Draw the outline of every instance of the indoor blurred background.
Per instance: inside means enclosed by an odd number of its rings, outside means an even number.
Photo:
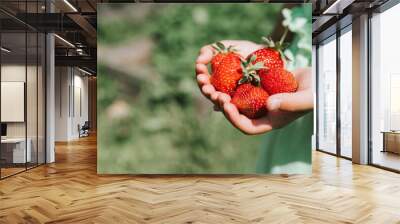
[[[307,24],[311,24],[311,4],[295,5],[247,3],[241,4],[98,4],[98,173],[255,173],[262,136],[248,136],[233,128],[220,112],[213,111],[213,105],[201,95],[196,82],[194,70],[195,60],[201,47],[206,44],[225,39],[242,39],[261,43],[261,36],[271,36],[278,41],[283,32],[282,22],[287,21],[292,32],[288,39],[291,43],[290,48],[286,53],[292,60],[287,65],[289,69],[311,64],[311,26],[302,26],[300,30],[297,18],[306,16]],[[283,8],[290,8],[289,15],[284,15]]]

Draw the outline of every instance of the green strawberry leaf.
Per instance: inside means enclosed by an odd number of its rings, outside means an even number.
[[[244,76],[238,81],[238,85],[245,84],[243,83],[248,83],[249,81],[249,77],[248,76]]]
[[[275,48],[275,46],[276,46],[274,41],[273,41],[271,37],[262,37],[262,39],[266,44],[267,47],[271,48]]]
[[[250,59],[248,64],[249,64],[255,61],[257,57],[255,54],[253,54]]]
[[[212,47],[212,48],[218,52],[221,52],[221,49],[214,44],[210,46]]]
[[[246,71],[246,67],[242,62],[241,64],[241,68],[243,73]]]
[[[282,57],[287,61],[291,61],[291,59],[281,50],[279,50],[279,52],[281,56]]]
[[[254,70],[255,72],[255,70],[259,70],[263,68],[264,68],[264,63],[262,62],[258,62],[251,67],[253,71]]]
[[[227,48],[227,52],[237,52],[237,49],[233,48],[235,47],[231,45]]]
[[[242,67],[246,68],[248,66],[248,62],[244,59],[240,58]],[[244,69],[243,70],[244,72]]]
[[[221,42],[217,42],[215,43],[217,47],[219,47],[222,51],[226,49],[224,44],[221,43]]]
[[[252,84],[256,86],[259,86],[260,84],[260,78],[257,74],[256,76],[251,76],[253,77],[252,80]]]

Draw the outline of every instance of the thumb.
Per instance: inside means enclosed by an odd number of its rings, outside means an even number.
[[[275,94],[270,96],[267,101],[267,109],[271,111],[278,110],[288,111],[292,112],[309,110],[313,108],[313,95],[312,91],[297,91],[299,92],[289,93],[285,93]]]

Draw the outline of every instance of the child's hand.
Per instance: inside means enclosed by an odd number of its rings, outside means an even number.
[[[214,87],[210,84],[210,75],[206,66],[211,60],[213,56],[213,48],[209,45],[202,48],[196,62],[196,72],[198,84],[203,94],[213,102],[217,108],[222,109],[227,119],[237,128],[246,134],[261,134],[286,125],[302,115],[306,111],[313,109],[313,99],[311,69],[309,68],[299,69],[293,72],[299,86],[297,92],[293,93],[288,93],[276,94],[269,97],[266,105],[268,112],[266,116],[258,119],[249,119],[244,115],[240,114],[236,106],[231,103],[231,99],[229,95],[216,91]],[[262,46],[248,41],[220,41],[226,46],[233,45],[244,58],[255,50],[262,48]]]
[[[217,99],[221,93],[221,92],[216,91],[214,87],[210,84],[210,75],[206,65],[211,62],[215,50],[209,44],[201,48],[200,53],[196,61],[196,72],[197,80],[199,87],[202,91],[203,95],[210,99],[216,106],[217,109],[218,107]],[[233,46],[237,51],[241,55],[245,58],[251,53],[258,49],[262,48],[262,46],[249,41],[233,40],[225,40],[220,42],[226,46]]]
[[[220,94],[217,100],[219,105],[221,106],[226,117],[234,126],[246,134],[260,134],[282,127],[291,122],[313,108],[313,96],[311,76],[311,68],[305,68],[303,69],[299,69],[293,72],[294,75],[299,85],[297,92],[293,93],[288,93],[276,94],[269,97],[266,106],[268,110],[267,115],[258,119],[250,119],[239,113],[238,109],[229,101],[231,100],[230,96],[224,93]]]

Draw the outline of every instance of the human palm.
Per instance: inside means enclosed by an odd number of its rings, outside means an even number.
[[[210,75],[207,66],[211,61],[214,51],[210,44],[201,48],[200,53],[196,61],[196,73],[198,85],[204,95],[214,103],[217,110],[222,110],[226,118],[237,128],[246,134],[261,134],[283,126],[287,124],[301,116],[306,112],[313,108],[313,99],[311,69],[307,68],[298,69],[292,72],[299,84],[298,89],[295,93],[286,93],[276,94],[269,97],[266,103],[268,111],[267,115],[258,119],[249,119],[244,115],[240,114],[236,106],[231,103],[231,97],[227,94],[216,91],[210,82]],[[263,47],[250,41],[234,40],[225,40],[220,42],[227,46],[233,46],[241,56],[245,58],[251,53]]]

